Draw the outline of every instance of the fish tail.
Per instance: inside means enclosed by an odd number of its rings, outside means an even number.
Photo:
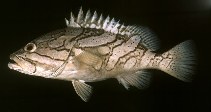
[[[197,58],[196,59],[195,45],[192,40],[187,40],[177,45],[173,48],[166,52],[162,54],[163,59],[159,65],[159,69],[160,69],[165,72],[174,77],[183,81],[188,82],[192,81],[192,77],[195,71]]]

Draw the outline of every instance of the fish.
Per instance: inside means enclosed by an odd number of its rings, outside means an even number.
[[[88,102],[93,92],[93,87],[86,83],[96,82],[104,80],[114,78],[128,90],[131,87],[135,87],[141,89],[147,88],[150,84],[153,69],[162,71],[171,76],[185,82],[192,82],[196,67],[197,62],[195,46],[193,40],[187,40],[163,52],[159,52],[160,46],[160,41],[154,32],[147,27],[134,25],[125,25],[108,16],[105,19],[102,14],[98,14],[95,10],[93,14],[89,9],[85,14],[81,6],[79,10],[77,17],[71,12],[69,20],[65,18],[66,26],[68,27],[44,34],[28,43],[24,47],[10,55],[11,62],[7,63],[9,68],[28,75],[44,77],[45,78],[61,80],[72,82],[73,88],[83,101]]]

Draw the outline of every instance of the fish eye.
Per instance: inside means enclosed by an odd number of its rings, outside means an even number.
[[[28,43],[24,48],[25,51],[30,52],[34,52],[36,49],[36,45],[33,43]]]

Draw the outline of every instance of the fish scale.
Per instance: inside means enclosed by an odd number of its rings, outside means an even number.
[[[9,68],[30,75],[39,76],[47,78],[71,81],[76,92],[80,96],[83,101],[88,102],[92,92],[92,87],[85,82],[94,82],[104,80],[111,78],[115,78],[127,89],[132,86],[143,89],[149,86],[151,77],[150,69],[155,69],[163,71],[176,78],[186,82],[190,82],[195,69],[197,60],[193,40],[188,40],[179,44],[167,51],[161,53],[156,51],[160,48],[160,42],[153,32],[146,27],[134,25],[125,25],[113,18],[112,19],[108,16],[104,19],[102,14],[98,14],[96,11],[92,14],[89,9],[85,14],[81,7],[77,17],[74,17],[73,13],[70,14],[70,20],[66,19],[65,20],[67,27],[63,29],[57,30],[46,34],[30,42],[24,47],[10,55],[10,59],[16,61],[13,63],[8,63]]]

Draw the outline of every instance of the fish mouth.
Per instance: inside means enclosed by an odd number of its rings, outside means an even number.
[[[13,55],[13,53],[10,57],[10,62],[8,63],[8,67],[11,69],[19,71],[23,69],[18,63],[20,62],[20,57],[16,56],[18,55]]]
[[[36,72],[36,68],[35,65],[32,65],[34,64],[28,61],[26,61],[28,60],[15,54],[11,54],[13,55],[10,55],[10,60],[12,61],[8,63],[8,67],[11,69],[15,70],[22,73],[31,75],[35,73]]]

